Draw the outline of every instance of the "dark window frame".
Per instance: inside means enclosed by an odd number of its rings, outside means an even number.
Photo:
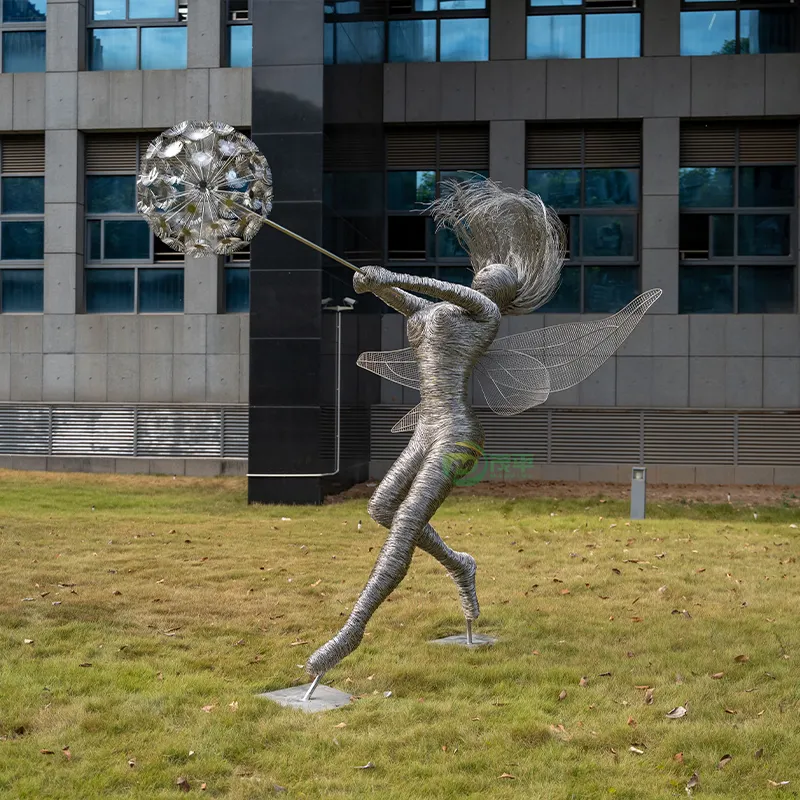
[[[252,0],[225,0],[225,33],[223,45],[224,57],[224,63],[226,67],[231,67],[231,58],[232,54],[231,41],[231,33],[233,28],[238,27],[248,27],[252,28],[252,12],[251,8]],[[243,9],[233,9],[232,5],[247,6]],[[250,66],[252,66],[252,55],[251,62]],[[237,16],[243,14],[245,16]]]
[[[10,21],[7,22],[2,19],[2,13],[0,13],[0,71],[4,74],[17,74],[13,72],[6,73],[2,68],[4,60],[3,46],[4,34],[8,33],[23,32],[40,32],[46,34],[46,20],[32,21],[22,21],[18,22]],[[47,45],[45,40],[45,62],[42,67],[38,72],[46,72],[46,49]],[[47,10],[45,10],[45,18],[47,15]]]
[[[527,9],[526,20],[526,60],[547,60],[532,58],[527,55],[528,23],[528,18],[536,16],[581,16],[581,52],[580,59],[586,59],[586,16],[625,14],[638,14],[640,19],[639,30],[639,54],[633,58],[641,57],[643,48],[644,27],[642,23],[642,15],[641,0],[619,0],[619,7],[613,7],[613,0],[609,0],[608,4],[594,3],[583,0],[580,5],[531,6],[530,0],[526,0]],[[555,59],[551,60],[573,60],[573,59]],[[628,5],[624,5],[627,1]]]
[[[686,216],[707,216],[709,227],[709,249],[707,258],[691,258],[684,254],[695,251],[681,249],[679,240],[679,279],[684,270],[706,266],[711,267],[730,268],[732,272],[733,302],[731,311],[718,313],[752,313],[739,311],[740,277],[740,267],[792,267],[793,277],[792,312],[784,311],[774,313],[792,313],[797,312],[798,216],[798,193],[797,188],[799,160],[764,163],[748,161],[742,163],[740,152],[741,127],[736,125],[736,140],[733,163],[679,166],[679,179],[681,169],[731,169],[733,173],[733,201],[731,206],[711,207],[679,206],[680,219]],[[740,180],[740,168],[791,167],[794,171],[794,204],[790,206],[739,206]],[[790,250],[787,256],[743,256],[738,254],[739,230],[739,216],[770,215],[789,216],[789,234]],[[733,255],[728,257],[710,255],[713,241],[713,226],[710,218],[715,215],[728,215],[733,217]],[[678,313],[703,313],[699,312],[682,312]],[[769,312],[751,312],[756,313],[773,313]]]
[[[353,14],[342,14],[327,11],[328,6],[336,6],[335,2],[326,2],[325,24],[332,24],[333,39],[332,43],[334,59],[330,64],[334,65],[338,63],[335,58],[336,50],[337,23],[358,22],[384,22],[383,63],[439,63],[441,59],[441,21],[449,19],[488,19],[491,26],[490,9],[491,0],[485,0],[485,8],[479,9],[439,10],[413,11],[413,0],[407,0],[411,10],[406,12],[395,10],[404,6],[403,0],[395,1],[396,5],[392,5],[393,0],[388,0],[383,11],[370,11]],[[389,62],[389,38],[390,23],[394,21],[413,21],[416,20],[436,20],[436,56],[433,62]],[[491,53],[487,53],[488,61]]]
[[[188,28],[189,0],[176,0],[176,15],[172,18],[167,17],[147,18],[131,18],[129,12],[131,0],[125,0],[126,6],[126,15],[124,19],[103,21],[94,19],[94,0],[90,0],[87,7],[86,67],[88,71],[119,71],[117,70],[94,70],[92,66],[92,50],[93,38],[92,31],[96,29],[136,29],[136,70],[142,70],[141,61],[142,48],[141,43],[142,30],[150,28]],[[188,29],[187,31],[187,58],[188,56]]]

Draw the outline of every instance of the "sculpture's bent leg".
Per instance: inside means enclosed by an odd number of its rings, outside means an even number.
[[[454,477],[442,468],[443,456],[452,449],[435,446],[429,452],[406,497],[397,510],[392,521],[391,531],[380,553],[367,584],[355,604],[348,620],[336,636],[311,655],[305,669],[312,675],[324,673],[336,666],[340,661],[356,649],[363,637],[365,626],[378,607],[400,583],[408,571],[415,545],[428,522],[452,489]]]
[[[424,459],[425,451],[419,427],[408,445],[389,470],[371,497],[368,506],[368,512],[373,520],[389,530],[396,512],[408,493],[420,465]],[[467,620],[476,620],[480,613],[475,578],[477,567],[474,558],[469,554],[452,550],[428,523],[420,533],[415,543],[442,564],[457,586],[463,613]]]

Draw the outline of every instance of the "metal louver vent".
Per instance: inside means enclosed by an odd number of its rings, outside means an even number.
[[[439,168],[443,170],[483,170],[489,168],[489,128],[477,127],[443,128],[439,134]]]
[[[49,451],[50,433],[50,416],[48,407],[34,406],[0,405],[0,453],[8,454],[47,455]]]
[[[248,440],[249,424],[248,409],[244,407],[232,407],[222,409],[223,419],[223,446],[221,455],[225,458],[248,458]]]
[[[797,158],[798,134],[796,125],[743,125],[740,130],[739,143],[739,158],[742,163],[777,164],[797,164]]]
[[[735,415],[730,413],[706,413],[644,412],[644,463],[731,465],[735,464]]]
[[[637,126],[610,126],[608,127],[593,127],[585,129],[585,165],[590,166],[639,166],[641,162],[641,128]]]
[[[74,407],[66,406],[52,408],[52,437],[51,454],[62,455],[135,456],[135,411],[133,407]]]
[[[179,415],[166,408],[140,408],[138,412],[137,429],[137,455],[153,457],[217,457],[221,456],[222,432],[222,424],[220,416],[216,411],[202,408],[192,408],[183,406]]]
[[[378,128],[377,135],[364,134],[363,126],[357,126],[357,129],[339,127],[327,129],[324,140],[324,151],[323,162],[325,171],[383,171],[383,140]]]
[[[386,133],[386,164],[388,169],[436,169],[436,155],[437,149],[436,130],[432,128],[407,128],[403,129],[389,129]]]
[[[551,423],[550,462],[557,463],[635,463],[640,460],[640,424],[638,415],[623,411],[578,411],[553,409]]]
[[[796,466],[800,461],[800,415],[776,414],[740,414],[738,421],[738,446],[737,463],[743,465]]]
[[[1,167],[4,174],[44,173],[45,169],[45,143],[43,135],[29,135],[27,136],[3,136],[0,141],[1,161]]]
[[[689,124],[681,126],[680,137],[680,165],[688,167],[693,166],[714,166],[731,165],[735,163],[736,149],[736,129],[734,125],[710,123],[708,124]]]
[[[544,127],[540,128],[530,128],[527,135],[526,158],[528,167],[545,167],[580,166],[582,159],[582,129],[578,127]]]
[[[136,134],[93,134],[86,137],[85,156],[86,172],[122,173],[135,173],[138,168],[138,146],[140,137]]]

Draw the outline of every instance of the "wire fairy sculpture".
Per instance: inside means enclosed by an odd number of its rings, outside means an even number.
[[[544,402],[550,394],[578,384],[611,357],[662,293],[659,288],[645,292],[615,314],[601,320],[563,324],[496,338],[502,315],[525,314],[545,304],[558,288],[564,255],[564,229],[559,219],[538,197],[525,190],[509,191],[490,180],[449,183],[430,209],[439,229],[449,227],[469,254],[475,276],[470,287],[424,277],[396,274],[380,267],[365,267],[353,277],[356,292],[370,292],[407,318],[408,349],[361,354],[358,365],[398,384],[419,390],[421,402],[395,425],[392,431],[413,431],[410,442],[373,493],[368,508],[371,518],[390,531],[366,584],[342,629],[307,659],[306,670],[316,681],[360,645],[368,620],[407,574],[416,547],[437,558],[455,582],[468,628],[479,615],[474,557],[451,549],[429,523],[459,477],[468,473],[482,454],[484,434],[467,397],[468,378],[474,373],[488,405],[500,416],[515,415]]]

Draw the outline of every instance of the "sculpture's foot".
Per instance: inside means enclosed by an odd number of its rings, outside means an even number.
[[[455,554],[460,564],[459,568],[450,571],[451,576],[458,587],[462,610],[467,620],[476,620],[479,616],[480,612],[476,589],[476,576],[477,566],[473,557],[467,553],[459,552]]]
[[[306,663],[305,668],[308,674],[315,676],[320,675],[334,668],[337,664],[358,647],[363,637],[363,631],[351,626],[346,625],[339,633],[310,656]]]

